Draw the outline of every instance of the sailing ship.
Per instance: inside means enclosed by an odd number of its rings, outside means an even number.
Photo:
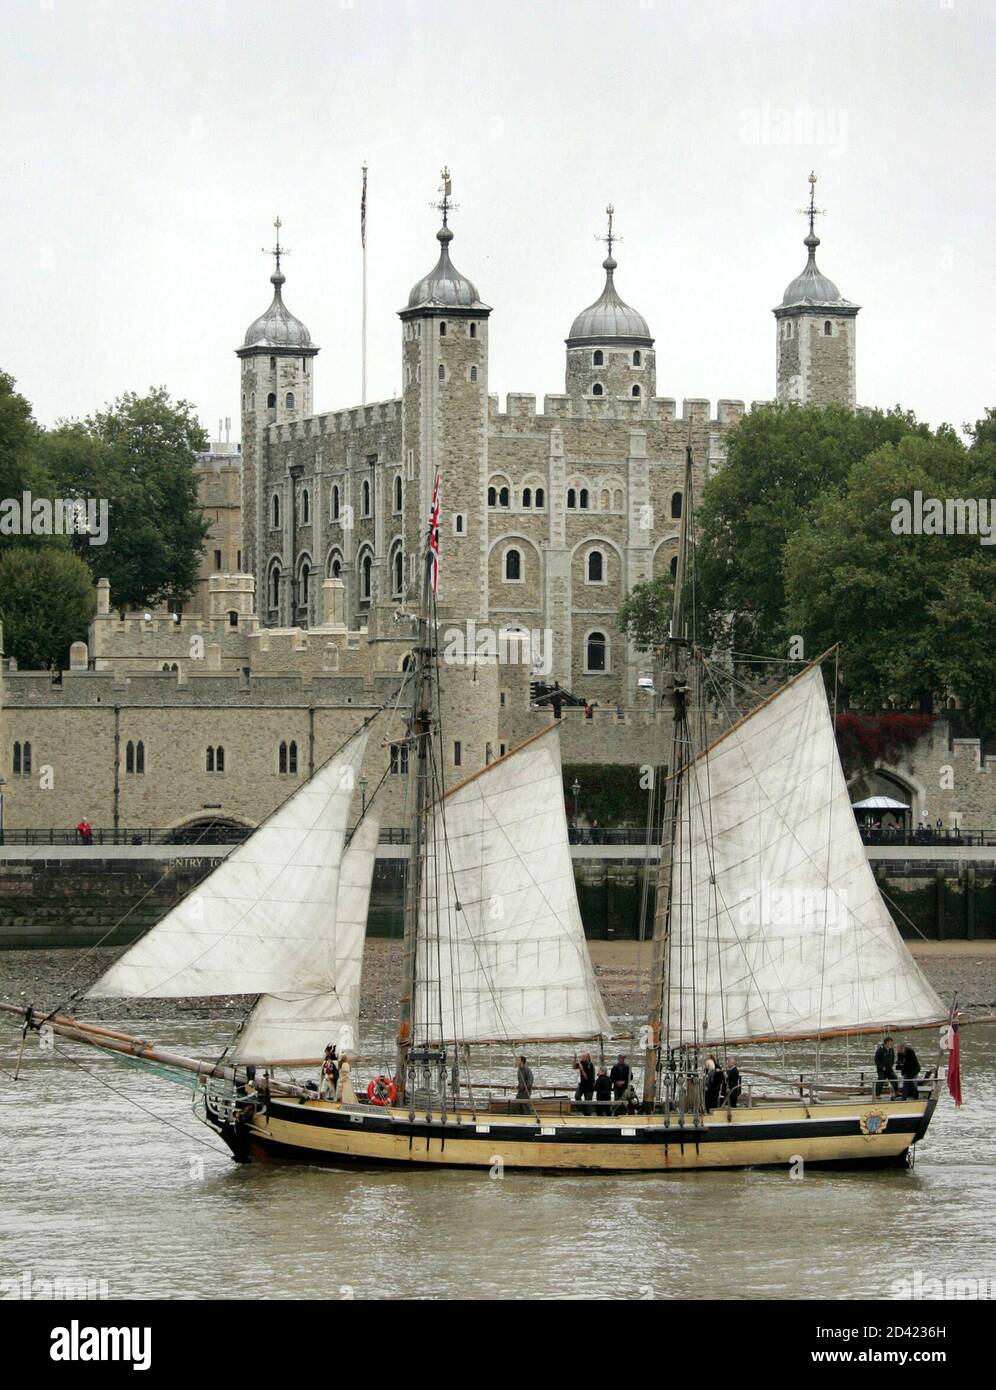
[[[310,1163],[638,1173],[805,1163],[843,1165],[903,1163],[929,1124],[941,1094],[937,1067],[918,1082],[916,1098],[903,1099],[855,1076],[833,1079],[819,1063],[829,1039],[949,1025],[953,1016],[921,973],[888,913],[867,862],[848,797],[821,662],[810,664],[698,752],[692,732],[705,700],[696,672],[706,660],[689,635],[683,598],[691,508],[683,516],[675,599],[660,686],[673,709],[667,774],[658,778],[662,833],[647,1021],[637,1030],[644,1063],[643,1098],[599,1107],[553,1086],[509,1095],[490,1075],[495,1048],[509,1072],[526,1049],[558,1049],[565,1072],[573,1049],[585,1044],[603,1054],[614,1038],[585,939],[572,865],[557,721],[455,786],[443,786],[435,598],[439,507],[434,503],[425,550],[414,648],[405,678],[404,744],[412,770],[401,989],[392,1060],[362,1088],[359,1010],[363,942],[379,830],[375,799],[348,833],[357,777],[376,714],[212,873],[88,987],[84,999],[257,995],[235,1037],[215,1059],[189,1057],[66,1012],[0,1006],[23,1016],[24,1033],[41,1026],[193,1086],[201,1115],[241,1161],[296,1159]],[[810,1043],[817,1048],[813,1074],[763,1074],[710,1108],[702,1077],[708,1053],[725,1062],[734,1048]],[[331,1043],[352,1068],[333,1096],[298,1078],[303,1069],[321,1066]],[[692,497],[692,459],[687,450],[685,497]]]

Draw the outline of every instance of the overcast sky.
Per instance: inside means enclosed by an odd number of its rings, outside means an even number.
[[[360,401],[360,164],[369,162],[369,400],[392,396],[400,382],[400,306],[435,260],[439,167],[450,164],[456,201],[452,258],[492,307],[491,391],[562,392],[565,337],[575,314],[600,294],[604,204],[615,203],[619,293],[645,315],[656,338],[659,395],[764,400],[774,395],[774,305],[805,262],[803,206],[811,167],[819,173],[820,267],[861,310],[858,320],[858,401],[883,408],[899,402],[932,422],[974,420],[993,399],[993,5],[977,0],[742,0],[531,0],[237,0],[4,0],[0,11],[1,233],[7,280],[0,323],[0,367],[14,375],[43,423],[88,412],[124,391],[160,383],[194,403],[211,434],[228,414],[238,437],[237,344],[270,300],[272,217],[280,212],[287,246],[285,300],[322,348],[316,364],[316,410],[338,409]]]

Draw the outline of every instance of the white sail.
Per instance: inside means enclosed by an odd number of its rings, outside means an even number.
[[[368,812],[356,829],[342,858],[335,914],[330,917],[327,948],[310,963],[299,989],[261,995],[226,1057],[238,1062],[320,1059],[328,1043],[336,1043],[340,1056],[359,1047],[357,1042],[364,940],[379,833],[379,817]]]
[[[116,961],[87,992],[87,997],[166,997],[295,992],[303,988],[318,964],[327,961],[330,927],[334,922],[347,817],[367,738],[364,730],[285,802],[248,839],[234,849],[202,883]]]
[[[884,904],[872,874],[849,801],[820,669],[811,667],[726,734],[688,768],[683,776],[674,866],[665,1023],[669,1043],[814,1033],[850,1027],[925,1023],[945,1017],[946,1010],[908,952]]]
[[[566,1037],[591,1038],[608,1031],[608,1022],[586,943],[577,898],[566,825],[559,740],[555,729],[544,731],[452,790],[435,809],[430,825],[425,863],[422,919],[416,956],[415,1040],[439,1039],[466,1041]]]

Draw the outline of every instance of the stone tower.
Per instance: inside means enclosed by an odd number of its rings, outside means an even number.
[[[604,238],[609,252],[602,264],[606,274],[605,286],[599,299],[576,316],[566,343],[566,391],[575,410],[581,410],[584,403],[620,399],[649,401],[656,393],[654,342],[645,319],[620,298],[613,282],[617,263],[612,253],[614,243],[618,240],[613,231],[614,207],[607,206],[608,230]]]
[[[279,243],[280,219],[275,219],[277,234],[274,248],[273,299],[267,310],[248,327],[243,345],[235,351],[241,362],[242,494],[243,571],[254,574],[259,615],[266,621],[277,624],[294,622],[291,579],[294,553],[294,480],[290,477],[269,480],[270,427],[307,418],[313,411],[313,360],[319,350],[304,324],[288,311],[281,297],[285,280],[280,261],[287,252]]]
[[[776,321],[776,389],[778,401],[825,406],[834,403],[842,404],[853,410],[856,404],[855,381],[856,319],[860,306],[844,299],[834,283],[821,273],[816,264],[815,251],[820,242],[813,227],[819,211],[815,206],[816,174],[810,174],[810,204],[805,211],[809,219],[809,233],[803,240],[809,254],[805,268],[786,288],[781,304],[773,310]]]
[[[482,302],[474,285],[451,264],[449,248],[454,236],[447,222],[452,208],[449,173],[444,169],[441,201],[442,225],[436,236],[441,248],[435,268],[413,287],[406,307],[398,312],[403,324],[403,425],[404,545],[407,588],[417,594],[420,577],[419,567],[436,474],[441,480],[442,514],[440,533],[441,556],[438,601],[440,612],[462,621],[486,614],[488,441],[488,322],[491,309]]]

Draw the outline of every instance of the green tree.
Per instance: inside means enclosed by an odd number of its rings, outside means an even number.
[[[40,430],[34,419],[30,404],[15,388],[14,378],[0,371],[0,499],[20,499],[26,490],[36,497],[51,497],[51,484],[39,457]],[[0,536],[0,546],[37,544],[36,538]]]
[[[936,694],[951,689],[969,703],[978,719],[989,720],[996,704],[991,655],[996,645],[996,548],[980,545],[979,535],[897,534],[897,503],[919,491],[924,499],[996,497],[996,477],[987,468],[987,447],[968,451],[950,430],[929,438],[909,436],[885,446],[852,466],[843,490],[828,493],[813,515],[786,543],[784,572],[789,626],[804,635],[810,652],[841,642],[841,679],[846,696],[867,708],[880,708],[893,701],[929,712]]]
[[[86,639],[88,626],[96,607],[96,594],[87,566],[67,548],[52,545],[34,547],[20,546],[0,549],[0,622],[3,626],[4,654],[15,658],[21,667],[34,668],[66,665],[70,643]]]
[[[622,633],[633,641],[639,651],[648,651],[663,644],[667,638],[672,611],[674,594],[674,585],[670,575],[665,575],[633,586],[626,596],[618,611],[617,620]]]
[[[699,635],[704,642],[729,642],[738,651],[777,655],[794,629],[786,625],[783,556],[788,539],[814,515],[827,497],[843,493],[851,467],[883,444],[896,442],[910,434],[929,438],[931,430],[900,409],[856,415],[842,406],[819,407],[762,406],[749,412],[727,437],[727,465],[705,484],[698,514],[697,570]]]
[[[42,455],[62,495],[108,503],[108,538],[105,545],[91,545],[82,537],[73,542],[95,578],[108,577],[113,602],[120,607],[153,605],[188,598],[194,586],[208,526],[199,507],[195,466],[195,452],[206,447],[207,437],[187,401],[173,401],[162,386],[141,397],[132,391],[82,422],[63,422],[43,437]]]

